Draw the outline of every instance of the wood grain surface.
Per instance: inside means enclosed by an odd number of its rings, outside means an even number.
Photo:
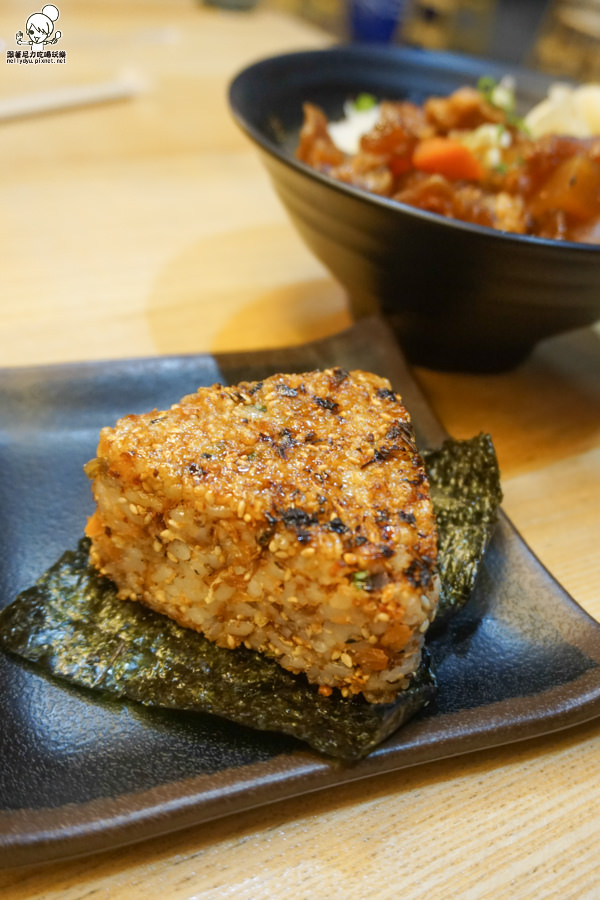
[[[60,6],[62,65],[8,64],[6,54],[34,7],[19,0],[5,0],[0,13],[1,57],[0,100],[133,76],[144,89],[134,97],[1,122],[2,270],[0,301],[0,366],[284,346],[335,333],[351,323],[344,294],[302,244],[279,203],[252,147],[231,119],[226,100],[227,84],[238,70],[258,57],[327,45],[327,35],[264,4],[240,13],[185,0],[106,0],[102,4],[63,0]],[[466,898],[582,898],[600,899],[600,733],[597,721],[540,739],[414,768],[277,804],[102,855],[35,868],[0,871],[1,900],[111,900],[219,898]],[[486,429],[493,435],[502,468],[506,512],[550,571],[591,615],[600,620],[600,331],[590,328],[544,342],[526,362],[510,373],[485,376],[441,373],[419,368],[415,374],[448,431],[460,438]]]

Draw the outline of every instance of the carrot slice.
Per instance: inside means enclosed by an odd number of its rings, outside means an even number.
[[[413,153],[413,164],[416,169],[433,174],[440,174],[450,179],[479,180],[484,176],[484,170],[482,165],[469,148],[457,140],[445,137],[433,137],[422,140],[416,147]]]

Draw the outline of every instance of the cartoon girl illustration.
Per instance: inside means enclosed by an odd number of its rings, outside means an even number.
[[[26,23],[26,30],[29,40],[25,40],[22,30],[16,34],[16,42],[20,45],[26,44],[40,48],[52,44],[56,44],[61,35],[60,31],[56,32],[53,38],[49,38],[54,30],[54,23],[57,19],[59,15],[59,11],[57,7],[49,3],[43,7],[41,12],[32,14],[28,19]]]

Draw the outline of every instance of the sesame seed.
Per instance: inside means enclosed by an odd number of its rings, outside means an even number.
[[[345,652],[341,654],[341,660],[344,665],[349,668],[352,668],[353,666],[352,658],[350,656],[347,652]]]

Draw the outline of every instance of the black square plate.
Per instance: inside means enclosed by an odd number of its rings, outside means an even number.
[[[0,865],[28,864],[103,850],[288,797],[387,771],[540,735],[600,716],[600,628],[549,575],[502,514],[472,600],[444,634],[430,643],[441,689],[435,703],[359,764],[344,765],[319,756],[291,738],[251,731],[208,716],[172,713],[104,699],[38,675],[32,667],[0,654]],[[1,523],[0,608],[8,603],[79,539],[93,506],[83,464],[95,454],[99,430],[123,414],[165,407],[200,385],[260,378],[278,371],[302,371],[335,365],[370,370],[389,378],[412,413],[421,446],[438,444],[445,436],[419,392],[386,325],[372,318],[332,338],[290,349],[232,355],[168,357],[0,370],[0,517]]]

